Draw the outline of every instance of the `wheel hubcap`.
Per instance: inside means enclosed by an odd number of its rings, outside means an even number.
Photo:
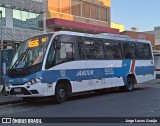
[[[63,98],[65,97],[65,90],[64,89],[60,89],[59,94],[60,97]]]
[[[128,82],[128,88],[131,90],[133,87],[132,82]]]

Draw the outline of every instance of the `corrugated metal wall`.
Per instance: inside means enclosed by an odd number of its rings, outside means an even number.
[[[40,0],[40,1],[36,0],[0,0],[0,5],[1,7],[5,7],[15,9],[22,10],[26,10],[31,12],[42,13],[45,11],[45,3],[41,1],[44,1],[45,0]]]
[[[2,34],[3,40],[5,40],[18,41],[22,41],[36,35],[42,34],[44,32],[42,31],[28,29],[18,28],[11,28],[3,27],[3,36]],[[0,33],[0,39],[1,37],[1,31]]]

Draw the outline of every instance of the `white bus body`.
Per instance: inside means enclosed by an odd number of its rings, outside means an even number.
[[[38,50],[40,45],[43,41],[47,43],[46,48],[41,49],[46,51],[43,56],[43,60],[39,63],[31,65],[24,67],[22,64],[29,61],[22,63],[23,59],[22,53],[14,59],[11,67],[8,72],[6,80],[8,84],[6,87],[7,93],[10,95],[15,95],[19,97],[28,98],[32,97],[55,96],[58,103],[64,102],[66,97],[76,93],[87,91],[91,91],[101,89],[116,87],[122,87],[128,91],[132,91],[134,87],[134,84],[136,84],[148,81],[155,79],[154,68],[154,63],[151,45],[149,41],[139,40],[135,40],[125,36],[104,33],[100,34],[92,34],[80,33],[64,31],[59,31],[61,32],[50,33],[50,39],[46,37],[48,35],[44,35],[32,38],[27,41],[29,46],[23,53],[28,53],[25,55],[25,59],[29,59],[33,58],[33,51]],[[34,38],[38,38],[35,41]],[[36,43],[39,42],[40,44]]]

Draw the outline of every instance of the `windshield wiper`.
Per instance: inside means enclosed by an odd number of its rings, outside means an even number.
[[[11,68],[12,69],[17,66],[20,62],[20,60],[21,62],[23,58],[26,57],[27,52],[28,54],[29,48],[27,48],[24,53],[22,53],[15,63],[13,65]]]

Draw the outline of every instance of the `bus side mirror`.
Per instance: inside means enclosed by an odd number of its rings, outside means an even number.
[[[3,75],[6,75],[7,68],[6,67],[6,63],[3,63]]]

